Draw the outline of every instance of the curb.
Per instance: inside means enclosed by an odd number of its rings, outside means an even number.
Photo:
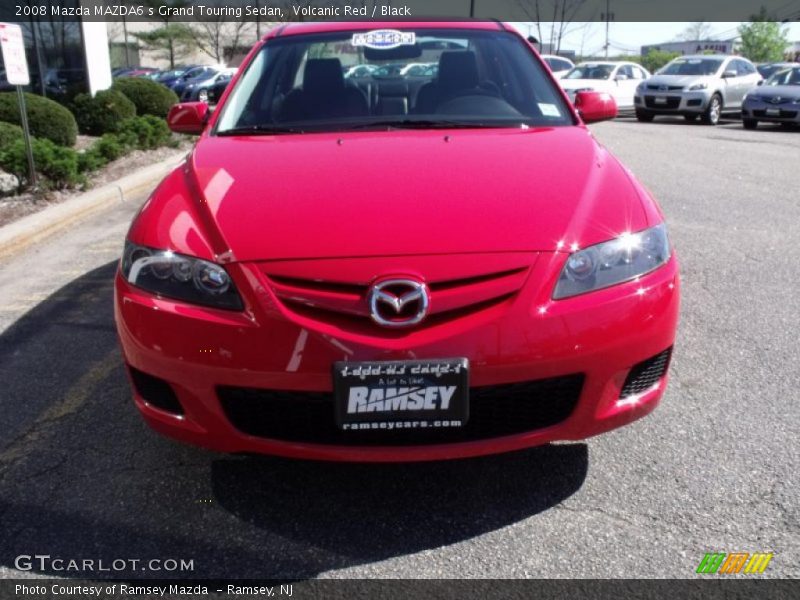
[[[118,202],[126,202],[126,197],[144,188],[154,186],[186,157],[188,150],[172,155],[160,162],[140,169],[115,181],[13,222],[0,228],[0,258],[7,258],[20,252],[31,245],[42,241]]]

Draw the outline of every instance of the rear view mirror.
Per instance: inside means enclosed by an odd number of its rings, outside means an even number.
[[[618,111],[615,99],[609,94],[605,92],[591,91],[581,91],[576,94],[575,103],[576,108],[582,120],[587,124],[600,121],[614,119],[617,115]]]
[[[379,49],[367,47],[363,49],[365,59],[371,62],[384,61],[400,62],[418,58],[422,55],[422,48],[417,44],[411,45],[401,45],[394,48],[383,49]]]
[[[174,105],[170,110],[167,117],[167,122],[170,129],[177,133],[199,135],[205,127],[209,114],[209,108],[206,102],[188,102]]]

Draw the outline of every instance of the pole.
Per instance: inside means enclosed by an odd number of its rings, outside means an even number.
[[[470,18],[474,18],[475,14],[475,0],[470,0]]]
[[[18,102],[20,110],[21,122],[24,135],[29,173],[29,181],[32,188],[37,187],[37,181],[34,162],[29,129],[27,115],[27,111],[22,86],[18,85],[16,87],[18,98]]]
[[[126,20],[123,15],[122,22],[124,35],[125,57],[125,61],[126,67],[130,68],[129,50],[128,39],[128,34]]]
[[[606,0],[606,9],[605,18],[606,22],[605,45],[605,58],[608,59],[609,43],[609,29],[611,17],[610,8],[610,0]]]

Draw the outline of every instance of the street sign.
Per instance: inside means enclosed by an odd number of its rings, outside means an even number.
[[[2,55],[8,83],[16,86],[21,123],[24,136],[29,172],[29,185],[36,189],[37,181],[30,132],[28,124],[25,98],[22,87],[30,84],[29,74],[22,31],[19,25],[6,23],[0,23],[0,48]]]
[[[22,31],[19,25],[4,23],[0,23],[0,45],[2,48],[2,55],[8,83],[12,85],[29,85],[30,81]]]

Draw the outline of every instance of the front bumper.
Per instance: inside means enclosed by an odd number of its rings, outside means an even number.
[[[800,124],[800,104],[789,102],[779,104],[775,104],[758,99],[748,99],[743,103],[742,110],[742,118],[768,122]]]
[[[705,90],[686,92],[647,90],[643,92],[637,91],[634,97],[634,107],[638,110],[643,110],[655,114],[675,114],[679,115],[688,114],[702,114],[706,109],[712,94]]]
[[[129,285],[118,273],[115,284],[116,322],[126,364],[134,371],[168,382],[184,414],[156,408],[134,387],[134,401],[147,422],[157,431],[180,440],[224,452],[253,452],[312,459],[362,461],[413,461],[457,458],[509,451],[560,440],[579,440],[622,426],[651,412],[662,396],[667,379],[666,374],[653,385],[621,400],[621,390],[633,366],[673,346],[679,311],[679,276],[674,255],[666,265],[636,281],[564,300],[550,301],[554,282],[565,259],[565,254],[534,262],[524,286],[507,301],[478,313],[398,335],[380,330],[371,335],[313,322],[290,312],[259,281],[248,265],[232,265],[229,269],[249,308],[243,314],[210,309],[156,297]],[[391,360],[462,357],[470,360],[470,385],[476,388],[581,375],[583,383],[574,406],[563,420],[545,427],[492,438],[440,443],[398,444],[323,443],[319,440],[278,439],[249,434],[233,424],[220,399],[221,389],[277,390],[298,398],[308,393],[324,396],[332,389],[331,364],[338,360]]]

